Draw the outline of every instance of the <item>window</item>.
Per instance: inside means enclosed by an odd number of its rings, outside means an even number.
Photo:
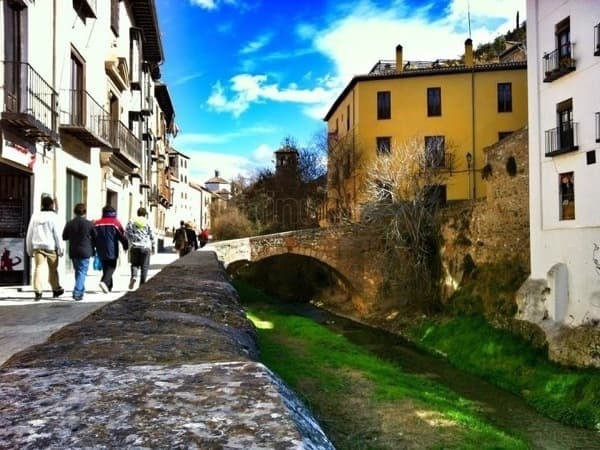
[[[377,153],[380,154],[389,154],[391,149],[391,138],[389,137],[377,137],[376,139],[376,143]]]
[[[586,161],[587,165],[595,164],[596,162],[596,154],[595,150],[591,150],[591,151],[586,152]]]
[[[427,88],[427,115],[431,117],[432,116],[441,116],[441,88],[438,87],[434,88]]]
[[[350,131],[350,105],[347,105],[347,110],[346,117],[347,115],[346,122],[347,131]]]
[[[569,172],[567,173],[563,173],[559,175],[560,214],[560,220],[571,220],[575,219],[574,190],[574,172]]]
[[[497,87],[498,107],[498,112],[512,112],[512,83],[498,83]]]
[[[110,22],[111,29],[115,35],[115,36],[119,36],[119,4],[120,0],[111,0],[111,24]]]
[[[390,91],[381,91],[377,93],[377,120],[387,119],[391,119],[391,95]]]
[[[557,105],[558,138],[558,148],[562,150],[574,148],[574,137],[573,114],[572,99],[569,99],[562,102]]]
[[[141,53],[142,34],[140,29],[134,28],[130,28],[130,47],[129,51],[130,71],[129,75],[132,86],[132,89],[141,89]]]
[[[71,119],[71,124],[78,125],[85,125],[84,114],[85,114],[84,105],[84,93],[85,87],[84,72],[84,62],[82,58],[76,50],[72,48],[71,57],[71,90],[70,94]]]
[[[74,207],[77,203],[86,203],[87,193],[87,178],[72,171],[68,170],[66,176],[66,189],[65,208],[66,220],[71,220],[71,213]]]
[[[119,111],[120,111],[119,100],[117,96],[111,92],[109,94],[109,103],[110,125],[110,141],[113,147],[117,147],[119,142],[119,137],[118,130],[120,122]]]
[[[21,87],[21,62],[25,59],[22,54],[22,49],[27,47],[28,32],[27,21],[27,9],[14,2],[4,2],[4,30],[3,35],[4,41],[4,93],[4,103],[8,112],[19,112],[19,99],[23,94]]]
[[[561,67],[564,60],[569,59],[568,64],[570,64],[571,49],[570,36],[570,18],[567,18],[562,21],[556,25],[555,30],[556,41],[558,53],[559,63]]]
[[[425,163],[426,167],[431,168],[441,168],[445,167],[445,140],[444,136],[425,136],[425,143],[424,141],[425,149]]]
[[[501,140],[508,136],[509,136],[514,132],[510,131],[500,131],[502,132],[498,132],[498,140]]]

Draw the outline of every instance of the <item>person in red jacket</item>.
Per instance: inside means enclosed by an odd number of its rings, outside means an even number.
[[[119,252],[119,242],[126,252],[128,249],[128,241],[125,236],[123,226],[117,218],[116,210],[112,206],[108,205],[102,208],[102,218],[96,221],[94,225],[97,232],[96,245],[96,251],[102,263],[102,277],[99,286],[104,293],[112,292],[113,284],[113,274],[116,268]]]

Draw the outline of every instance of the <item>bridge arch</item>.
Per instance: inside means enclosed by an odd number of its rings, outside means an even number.
[[[299,230],[211,243],[204,249],[213,250],[226,269],[230,264],[236,265],[246,261],[252,263],[280,255],[296,255],[312,258],[330,269],[336,275],[346,288],[358,302],[364,306],[366,300],[375,301],[381,282],[380,258],[381,250],[378,242],[367,239],[359,239],[360,233],[353,226],[335,227]]]

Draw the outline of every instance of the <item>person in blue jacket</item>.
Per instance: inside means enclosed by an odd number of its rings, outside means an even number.
[[[117,214],[115,208],[109,205],[105,205],[102,210],[102,218],[95,222],[95,228],[97,233],[96,244],[96,251],[102,263],[102,276],[99,286],[104,293],[112,292],[113,284],[113,274],[116,268],[119,252],[119,242],[126,252],[128,249],[128,241],[125,236],[123,226],[117,218]]]

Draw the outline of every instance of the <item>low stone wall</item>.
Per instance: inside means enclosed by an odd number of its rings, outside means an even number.
[[[50,337],[46,343],[35,346],[15,355],[0,368],[0,448],[38,449],[91,448],[223,448],[334,449],[314,419],[297,398],[275,375],[259,362],[255,330],[238,301],[238,296],[213,252],[202,251],[193,253],[166,267],[145,285],[98,310],[83,320],[65,327]]]

